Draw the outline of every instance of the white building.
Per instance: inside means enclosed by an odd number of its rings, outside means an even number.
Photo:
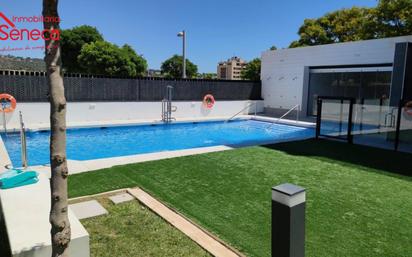
[[[399,99],[404,98],[412,99],[412,36],[399,37],[316,46],[266,51],[262,53],[262,66],[261,71],[262,89],[265,111],[279,115],[296,105],[300,105],[301,114],[311,116],[316,113],[316,102],[317,96],[336,96],[355,97],[358,103],[364,101],[370,103],[384,98],[391,106],[397,106]]]

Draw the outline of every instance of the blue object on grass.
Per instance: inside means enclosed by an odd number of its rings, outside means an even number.
[[[8,173],[6,174],[3,173],[0,178],[0,189],[6,189],[18,187],[26,185],[33,184],[38,182],[38,173],[34,171],[26,171],[24,172],[20,170],[11,170],[4,173]]]

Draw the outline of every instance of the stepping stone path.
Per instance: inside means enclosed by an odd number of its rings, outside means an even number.
[[[133,200],[135,199],[134,197],[127,193],[122,193],[120,194],[114,195],[108,198],[113,202],[113,203],[117,205],[117,204]]]
[[[69,206],[74,213],[75,215],[78,219],[82,219],[104,215],[108,213],[108,211],[95,200],[91,200],[91,201],[82,202],[74,204],[70,204]]]

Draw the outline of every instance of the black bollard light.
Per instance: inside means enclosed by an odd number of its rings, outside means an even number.
[[[306,194],[304,188],[292,184],[287,183],[272,187],[272,257],[304,257],[305,253],[305,208]]]

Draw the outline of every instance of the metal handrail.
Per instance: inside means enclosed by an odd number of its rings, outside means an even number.
[[[301,104],[298,104],[296,105],[291,108],[285,113],[275,121],[268,126],[267,129],[269,129],[272,125],[277,123],[285,117],[295,109],[301,106],[299,105]],[[296,114],[296,122],[298,122],[299,118],[299,109]]]
[[[256,101],[254,102],[253,102],[249,104],[234,115],[229,118],[230,119],[225,120],[225,122],[227,122],[231,120],[240,114],[245,110],[253,105],[255,105],[255,110],[254,114],[256,117],[257,111],[257,101]]]
[[[23,120],[22,113],[20,110],[19,114],[20,118],[20,130],[21,148],[21,158],[23,167],[26,168],[28,167],[27,152],[26,132],[25,126]]]

